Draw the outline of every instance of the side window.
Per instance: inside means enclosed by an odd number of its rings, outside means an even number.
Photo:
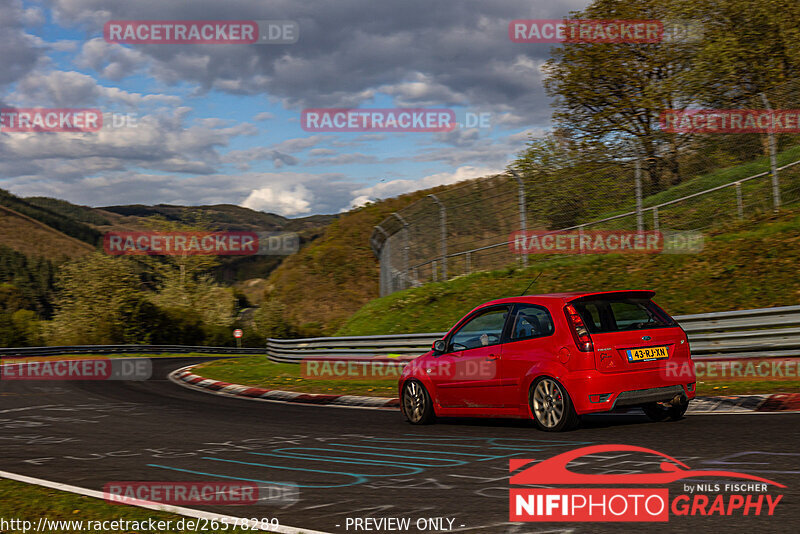
[[[505,308],[496,308],[481,314],[471,319],[460,328],[450,339],[450,350],[455,351],[465,350],[484,346],[493,345],[500,343],[507,315],[509,310]]]
[[[532,305],[519,305],[515,313],[513,326],[511,334],[512,341],[539,337],[551,335],[554,331],[554,325],[551,317],[548,311],[543,307]]]

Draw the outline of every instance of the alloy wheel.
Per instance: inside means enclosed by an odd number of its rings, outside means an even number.
[[[558,383],[551,379],[547,378],[543,378],[537,384],[534,390],[532,402],[534,414],[538,422],[543,426],[547,428],[552,428],[559,424],[564,416],[565,408],[564,395]]]

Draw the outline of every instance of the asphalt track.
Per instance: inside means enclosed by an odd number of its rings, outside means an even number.
[[[694,415],[673,423],[652,423],[641,414],[585,417],[581,429],[557,435],[540,432],[527,422],[510,420],[450,420],[423,427],[407,425],[397,411],[368,410],[258,402],[216,396],[183,388],[166,380],[167,373],[199,358],[153,359],[153,378],[142,382],[84,381],[0,381],[0,470],[96,490],[113,481],[146,480],[193,481],[248,480],[298,489],[296,502],[237,506],[193,507],[222,514],[254,518],[278,518],[281,524],[330,532],[398,532],[346,529],[347,518],[382,517],[410,518],[410,532],[443,531],[417,529],[417,519],[451,518],[453,531],[527,533],[562,532],[776,532],[800,532],[800,414]],[[668,523],[509,523],[509,458],[542,459],[585,445],[611,444],[638,445],[665,453],[697,469],[724,469],[755,474],[787,485],[774,516],[671,517]],[[638,473],[659,471],[653,457],[620,452],[592,457],[570,467],[586,473]],[[682,492],[682,484],[704,482],[696,479],[669,484],[670,497]]]

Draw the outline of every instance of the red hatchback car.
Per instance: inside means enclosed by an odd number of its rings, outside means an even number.
[[[404,369],[399,381],[401,408],[408,421],[414,424],[430,423],[436,416],[477,416],[533,418],[540,428],[547,431],[561,431],[576,426],[579,415],[607,411],[617,408],[639,406],[654,420],[680,419],[695,396],[695,378],[687,336],[675,321],[651,300],[655,292],[647,290],[563,293],[506,298],[485,303],[464,316],[442,339],[435,342],[431,351],[409,363]]]

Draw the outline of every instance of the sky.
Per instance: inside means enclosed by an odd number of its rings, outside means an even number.
[[[341,212],[368,201],[499,172],[523,149],[527,141],[549,131],[552,107],[542,85],[542,67],[553,45],[511,42],[507,25],[514,19],[559,19],[588,5],[587,0],[191,0],[0,0],[0,108],[92,108],[102,112],[105,126],[97,132],[0,132],[0,187],[20,196],[50,196],[89,206],[162,203],[183,205],[234,204],[289,217]],[[153,44],[108,42],[102,30],[108,21],[280,20],[296,22],[299,34],[292,44]],[[303,130],[301,111],[312,108],[408,108],[452,109],[459,125],[447,132],[323,132]]]

